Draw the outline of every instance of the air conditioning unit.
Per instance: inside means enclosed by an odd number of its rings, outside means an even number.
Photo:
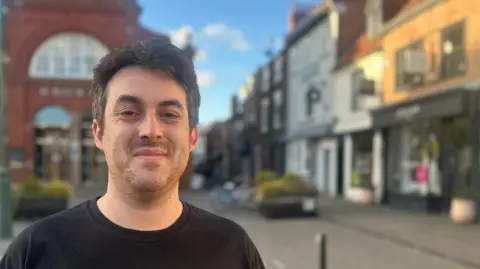
[[[427,58],[427,53],[422,49],[407,49],[404,53],[404,71],[409,74],[424,74],[428,71]]]

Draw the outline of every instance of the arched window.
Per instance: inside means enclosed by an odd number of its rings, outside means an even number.
[[[35,78],[49,78],[72,79],[83,79],[88,80],[92,79],[93,69],[100,59],[109,52],[108,48],[97,40],[85,34],[73,33],[63,33],[54,36],[45,41],[37,50],[32,57],[29,68],[29,76]]]

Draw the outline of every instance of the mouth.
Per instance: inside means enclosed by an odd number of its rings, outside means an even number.
[[[160,148],[143,148],[136,151],[135,150],[134,157],[138,157],[151,159],[155,159],[159,158],[166,157],[168,152],[164,149]]]

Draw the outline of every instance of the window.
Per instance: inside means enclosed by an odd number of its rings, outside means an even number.
[[[406,70],[407,60],[406,56],[408,51],[413,50],[423,50],[423,41],[416,41],[401,49],[396,52],[396,86],[397,90],[401,90],[407,88],[414,88],[422,85],[424,79],[424,75],[420,73],[407,73]]]
[[[264,133],[268,132],[269,128],[269,113],[270,101],[268,98],[264,98],[261,103],[261,132]]]
[[[367,78],[365,75],[364,70],[359,69],[355,71],[352,76],[352,81],[353,79],[352,86],[353,84],[352,93],[352,99],[351,97],[352,105],[352,111],[355,111],[365,109],[369,109],[374,107],[379,104],[380,100],[376,91],[375,81]]]
[[[306,93],[306,97],[305,95],[306,101],[306,107],[305,105],[306,111],[306,115],[308,116],[312,116],[314,113],[314,105],[321,101],[321,94],[319,90],[316,87],[312,86]]]
[[[30,76],[36,78],[50,78],[77,79],[88,80],[92,79],[93,69],[102,57],[108,53],[108,48],[95,39],[86,35],[75,33],[64,33],[55,36],[44,42],[37,50],[31,60],[29,72]]]
[[[280,129],[282,126],[282,120],[283,96],[283,92],[280,90],[276,90],[273,96],[274,100],[273,122],[273,128],[276,130]]]
[[[442,185],[440,165],[440,158],[442,146],[446,146],[440,144],[440,137],[446,135],[442,130],[442,123],[438,120],[431,120],[429,121],[420,121],[412,122],[396,129],[395,139],[391,138],[391,143],[397,144],[394,146],[399,148],[395,151],[391,153],[397,156],[393,157],[396,161],[392,162],[395,170],[392,174],[396,175],[391,183],[391,187],[396,193],[424,196],[428,194],[441,195],[442,189]]]
[[[372,182],[373,154],[373,131],[366,131],[364,132],[357,133],[352,136],[353,143],[352,164],[352,178],[351,185],[354,187],[371,186]]]
[[[282,81],[283,75],[283,56],[279,56],[276,60],[274,66],[275,66],[274,75],[274,83],[279,83]]]
[[[255,170],[254,168],[255,173],[257,173],[262,170],[262,149],[261,145],[255,145],[254,148],[254,162]]]
[[[442,31],[442,76],[445,78],[449,78],[457,76],[462,75],[466,72],[467,67],[466,58],[466,46],[464,28],[464,22],[462,22],[452,25],[448,27]]]
[[[267,92],[270,87],[270,72],[269,65],[268,65],[264,67],[262,73],[262,90]]]

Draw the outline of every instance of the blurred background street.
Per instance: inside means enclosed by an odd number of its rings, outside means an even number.
[[[134,1],[0,0],[0,255],[20,231],[33,221],[59,212],[103,193],[108,172],[104,153],[95,146],[92,130],[92,69],[106,53],[125,44],[153,38],[171,42],[185,52],[194,63],[202,100],[199,113],[198,144],[190,158],[191,163],[180,182],[182,197],[193,204],[235,220],[245,228],[259,248],[268,268],[298,269],[454,268],[480,268],[480,128],[480,32],[476,30],[480,22],[480,1],[464,0],[244,0],[172,1],[142,0]],[[319,267],[319,247],[313,243],[318,232],[327,236],[327,268]]]
[[[365,208],[329,198],[320,199],[320,214],[318,218],[290,218],[274,220],[266,219],[248,208],[237,208],[227,211],[222,215],[237,222],[245,228],[259,249],[268,269],[287,268],[304,269],[319,268],[319,250],[313,239],[319,232],[327,235],[328,269],[356,268],[363,269],[390,268],[394,269],[409,268],[463,269],[468,268],[478,268],[480,261],[476,250],[480,245],[480,227],[457,227],[439,219],[429,219],[417,214],[386,211],[379,208]],[[212,211],[209,202],[208,193],[203,191],[186,190],[181,193],[183,199],[205,210]],[[72,199],[71,206],[102,194],[101,184],[100,187],[85,191],[82,196]],[[15,228],[17,234],[30,222],[16,222]],[[9,241],[0,241],[0,254],[4,251]],[[382,229],[384,232],[374,232]]]

